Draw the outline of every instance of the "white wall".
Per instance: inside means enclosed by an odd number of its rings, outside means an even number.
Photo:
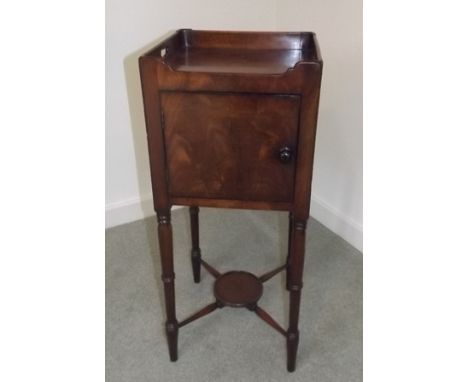
[[[169,32],[180,28],[240,30],[304,30],[316,32],[321,46],[324,64],[321,102],[314,173],[311,215],[343,237],[356,247],[362,248],[362,15],[360,0],[331,0],[327,1],[285,0],[236,1],[204,0],[193,1],[129,0],[107,0],[106,5],[106,226],[114,226],[152,214],[151,191],[142,102],[137,61],[139,55]]]
[[[184,1],[180,0],[163,1],[159,0],[107,0],[106,5],[106,226],[116,225],[140,218],[145,214],[152,214],[150,179],[139,75],[137,60],[139,55],[153,45],[155,41],[169,32],[181,28],[206,29],[275,30],[276,7],[268,0],[253,1],[249,0],[228,1],[212,0]],[[143,199],[143,208],[139,205]]]
[[[324,63],[320,104],[312,192],[311,215],[358,248],[362,250],[362,198],[363,194],[362,149],[363,138],[362,133],[362,0],[279,0],[277,11],[277,29],[282,30],[311,30],[317,33]]]

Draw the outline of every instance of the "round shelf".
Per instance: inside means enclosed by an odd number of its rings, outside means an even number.
[[[242,271],[230,271],[218,277],[215,282],[214,287],[214,294],[216,299],[224,305],[234,307],[247,307],[255,304],[259,300],[262,295],[263,289],[263,285],[259,279],[254,275],[248,272]]]

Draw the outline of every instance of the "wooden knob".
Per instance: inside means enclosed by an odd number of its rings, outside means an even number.
[[[280,161],[284,163],[288,163],[291,161],[293,154],[292,149],[286,146],[285,146],[281,148],[279,152],[279,157]]]

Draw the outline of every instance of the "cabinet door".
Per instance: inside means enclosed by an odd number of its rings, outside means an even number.
[[[170,193],[172,197],[226,199],[250,201],[291,202],[293,199],[300,98],[294,95],[274,95],[215,93],[162,92],[161,101],[163,116],[163,126]]]

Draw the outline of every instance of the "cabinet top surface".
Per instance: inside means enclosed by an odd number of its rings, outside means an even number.
[[[186,29],[176,32],[161,42],[145,55],[160,59],[165,64],[175,71],[188,72],[223,73],[262,74],[280,74],[292,69],[299,63],[306,62],[321,62],[320,52],[314,34],[309,32],[238,32],[216,31],[197,31]]]

